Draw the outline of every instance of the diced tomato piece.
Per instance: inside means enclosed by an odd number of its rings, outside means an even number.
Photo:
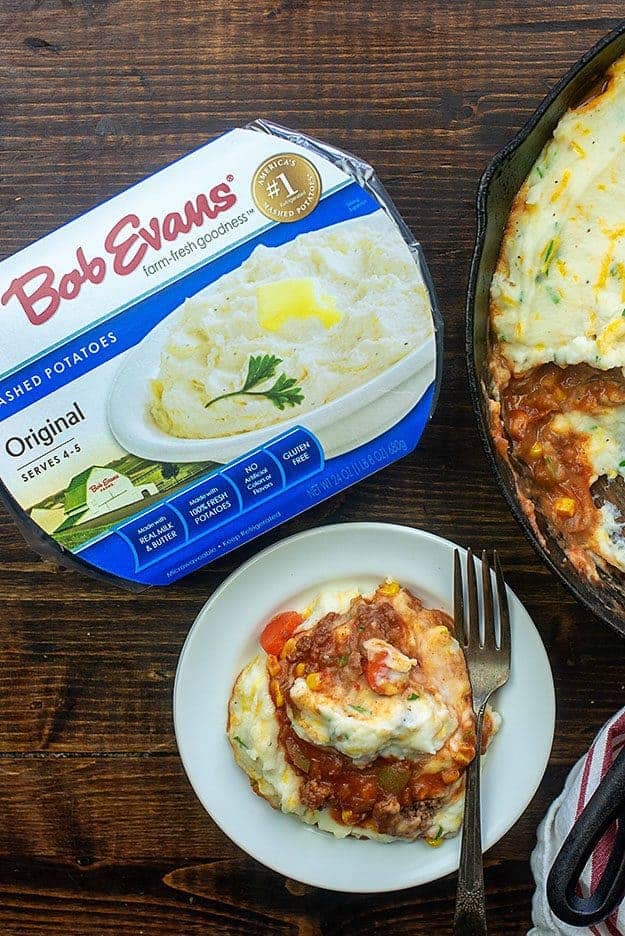
[[[282,650],[285,643],[303,621],[302,615],[294,611],[286,611],[278,614],[273,617],[265,627],[260,637],[260,644],[267,653],[278,656]]]
[[[389,668],[386,664],[384,655],[378,655],[366,663],[364,670],[365,679],[371,689],[379,695],[390,696],[395,695],[402,691],[406,687],[408,679],[407,675],[399,673]]]
[[[366,681],[372,690],[379,693],[382,685],[385,681],[388,673],[388,669],[383,661],[384,657],[371,659],[365,664],[364,673]]]

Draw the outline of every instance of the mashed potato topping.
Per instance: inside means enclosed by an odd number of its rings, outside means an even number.
[[[625,171],[625,57],[609,69],[603,91],[563,116],[514,201],[491,289],[493,324],[501,352],[516,374],[550,361],[562,365],[585,363],[602,370],[625,366],[625,209],[623,182]]]
[[[456,725],[455,717],[436,699],[424,695],[410,701],[398,696],[381,696],[369,689],[362,690],[358,685],[339,700],[334,699],[327,691],[310,689],[305,679],[300,677],[292,684],[290,696],[294,706],[291,722],[296,735],[311,743],[333,747],[360,764],[366,764],[378,756],[403,757],[407,754],[432,753],[439,749]]]
[[[598,480],[619,482],[625,470],[625,205],[623,182],[625,171],[625,57],[611,66],[600,89],[563,116],[514,200],[491,287],[491,319],[494,341],[491,363],[493,379],[492,427],[503,455],[511,460],[522,504],[540,536],[542,517],[557,537],[574,567],[596,581],[599,569],[613,566],[625,573],[625,541],[622,536],[623,517],[613,504],[601,504],[593,487]]]
[[[275,807],[340,836],[351,834],[385,840],[424,837],[436,845],[445,835],[455,833],[461,822],[465,768],[475,755],[475,724],[465,660],[453,636],[452,622],[442,611],[428,610],[407,590],[387,581],[371,595],[325,592],[304,612],[283,612],[268,624],[260,640],[265,652],[254,658],[238,676],[229,705],[228,735],[236,760],[249,776],[255,790]],[[488,709],[485,721],[485,744],[499,725],[499,717]]]
[[[169,435],[185,438],[211,438],[229,436],[265,427],[315,409],[368,382],[424,343],[433,331],[430,301],[415,260],[390,219],[381,209],[374,214],[301,235],[278,248],[258,246],[244,263],[186,302],[175,315],[162,352],[159,373],[151,385],[151,413],[158,426]],[[260,372],[261,379],[250,382],[250,364],[269,359],[274,363]]]

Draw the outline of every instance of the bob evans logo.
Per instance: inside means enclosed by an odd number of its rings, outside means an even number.
[[[120,478],[119,474],[114,474],[108,476],[97,482],[89,485],[89,491],[94,494],[107,490],[113,486]]]
[[[48,265],[40,265],[15,278],[1,297],[0,302],[5,306],[13,299],[17,300],[31,324],[40,325],[49,320],[58,310],[62,300],[71,301],[79,296],[82,286],[88,282],[97,285],[104,281],[110,262],[114,272],[121,277],[134,272],[142,262],[148,249],[160,250],[164,242],[172,242],[195,227],[201,227],[206,220],[212,220],[235,205],[237,200],[228,183],[234,180],[230,174],[227,180],[212,187],[207,195],[203,193],[185,203],[182,211],[171,211],[162,218],[152,217],[145,225],[136,213],[126,214],[115,223],[104,239],[104,252],[108,259],[100,255],[88,258],[82,245],[76,249],[76,267],[60,275]]]

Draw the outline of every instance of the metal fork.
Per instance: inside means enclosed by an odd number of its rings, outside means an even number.
[[[506,588],[498,556],[494,551],[494,564],[500,631],[497,642],[491,573],[485,550],[482,554],[482,600],[481,616],[484,625],[481,630],[475,566],[472,550],[467,549],[467,584],[468,618],[465,618],[463,577],[459,551],[454,552],[454,616],[456,636],[464,651],[472,690],[473,706],[476,716],[476,756],[466,770],[466,787],[462,839],[453,933],[457,936],[483,936],[487,933],[481,836],[480,795],[480,771],[482,731],[485,708],[490,696],[508,681],[510,666],[510,633],[509,612]]]

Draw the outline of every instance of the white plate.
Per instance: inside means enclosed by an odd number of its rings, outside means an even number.
[[[434,336],[382,373],[342,396],[307,413],[292,416],[265,428],[225,437],[206,439],[183,439],[168,435],[154,421],[149,411],[150,398],[149,379],[157,377],[162,349],[171,328],[172,319],[169,315],[126,355],[115,377],[108,400],[107,413],[110,429],[121,446],[139,457],[157,461],[178,462],[212,461],[223,464],[248,452],[295,425],[303,425],[317,434],[328,458],[350,451],[378,436],[393,426],[417,404],[436,376],[436,348]]]
[[[353,892],[380,892],[405,888],[433,880],[454,871],[458,867],[460,836],[434,849],[422,842],[389,844],[353,839],[340,840],[275,810],[253,793],[247,777],[235,763],[225,734],[227,704],[236,675],[256,651],[261,627],[276,611],[298,605],[303,596],[329,584],[351,582],[368,589],[389,575],[414,590],[426,605],[451,611],[453,544],[431,534],[401,526],[372,523],[353,523],[320,528],[288,538],[260,553],[227,579],[204,606],[188,636],[179,661],[174,692],[174,721],[179,750],[188,776],[205,809],[234,842],[262,863],[293,879],[326,889]],[[554,690],[549,664],[541,639],[524,607],[509,589],[512,638],[512,668],[509,683],[496,695],[494,704],[503,717],[503,724],[484,760],[482,794],[484,848],[492,846],[519,818],[536,792],[548,761],[553,737],[555,709]]]

